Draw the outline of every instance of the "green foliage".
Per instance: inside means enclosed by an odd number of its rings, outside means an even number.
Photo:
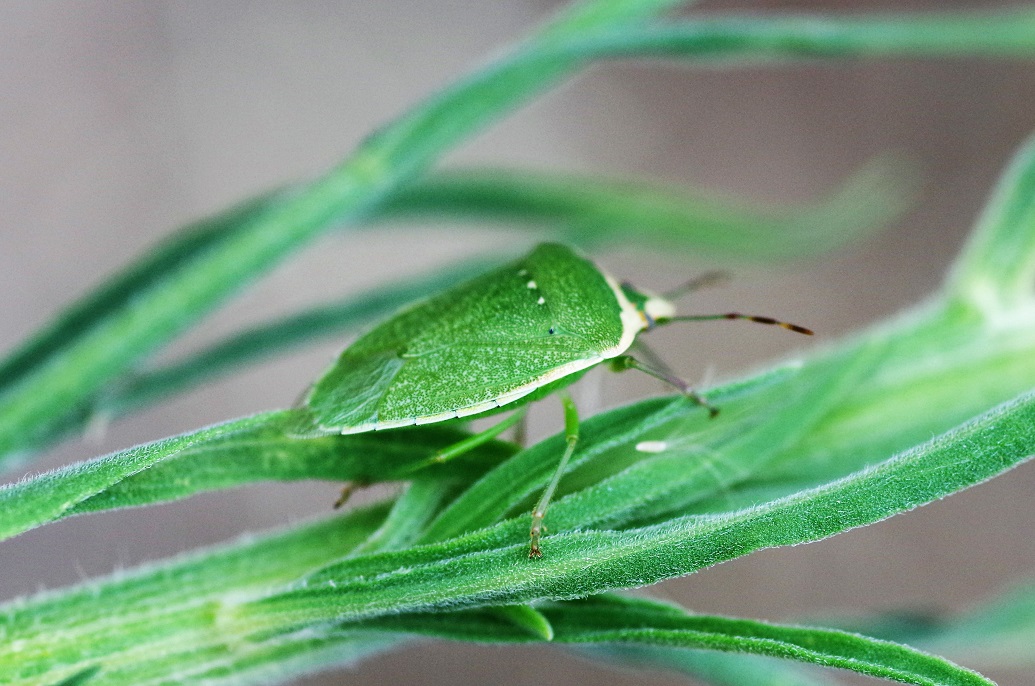
[[[959,615],[947,617],[928,612],[909,611],[870,617],[824,619],[825,624],[834,624],[838,627],[920,647],[925,650],[959,656],[974,664],[1013,668],[1031,668],[1035,663],[1035,655],[1031,650],[1031,640],[1035,633],[1035,586],[1030,583],[1008,590],[990,601]]]
[[[69,516],[142,506],[265,480],[409,481],[396,499],[64,589],[10,602],[0,610],[0,679],[13,684],[273,683],[303,672],[358,660],[420,636],[493,643],[563,642],[604,659],[659,666],[723,683],[824,683],[783,663],[758,665],[759,656],[840,668],[910,684],[988,684],[974,672],[901,643],[902,639],[932,650],[1030,645],[1035,615],[1030,589],[1009,602],[941,626],[871,620],[863,628],[897,642],[839,630],[708,616],[614,592],[684,575],[765,548],[814,541],[893,516],[999,475],[1028,459],[1035,444],[1035,229],[1035,140],[1021,149],[941,292],[913,312],[808,356],[708,392],[724,412],[713,421],[682,396],[650,399],[588,418],[550,516],[543,560],[527,561],[528,509],[549,478],[565,440],[557,435],[524,449],[496,440],[445,466],[428,459],[468,434],[434,426],[346,436],[301,437],[299,409],[272,412],[223,423],[34,476],[0,490],[0,536],[7,538]],[[828,56],[943,55],[1033,56],[1035,12],[870,19],[713,19],[655,24],[648,20],[678,2],[592,1],[568,11],[506,56],[429,99],[371,137],[343,164],[312,184],[287,188],[186,229],[80,302],[0,364],[0,452],[8,463],[83,425],[93,414],[127,412],[262,355],[355,326],[431,287],[441,287],[476,269],[468,265],[250,330],[166,367],[134,372],[138,364],[293,249],[332,227],[364,228],[403,215],[447,214],[527,225],[590,246],[621,239],[633,227],[667,248],[706,249],[712,256],[774,259],[845,242],[845,233],[886,220],[903,201],[891,174],[865,170],[838,192],[811,206],[771,212],[647,184],[523,172],[425,172],[453,145],[597,59],[636,56],[765,61]]]

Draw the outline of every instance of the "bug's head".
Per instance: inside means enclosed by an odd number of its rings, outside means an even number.
[[[676,315],[676,306],[667,298],[648,292],[639,290],[628,282],[622,282],[621,288],[626,297],[636,308],[643,320],[645,330],[650,330],[657,324],[658,320],[670,319]]]

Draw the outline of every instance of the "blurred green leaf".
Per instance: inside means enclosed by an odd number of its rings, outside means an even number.
[[[826,672],[816,669],[809,669],[797,663],[757,655],[698,650],[652,645],[617,643],[607,643],[580,647],[577,651],[580,655],[628,669],[645,670],[660,670],[686,675],[698,681],[715,686],[743,686],[747,684],[754,686],[835,686],[840,683]]]
[[[331,227],[366,222],[453,145],[595,59],[628,56],[732,57],[742,60],[812,56],[989,54],[1000,56],[1031,56],[1032,12],[835,19],[813,18],[702,20],[681,25],[638,28],[637,24],[679,3],[670,0],[632,2],[599,2],[577,7],[506,57],[428,99],[366,140],[345,163],[313,183],[278,192],[202,223],[197,231],[173,240],[155,254],[68,310],[0,367],[0,380],[8,383],[0,397],[0,455],[23,455],[80,420],[95,394],[306,241]],[[224,227],[217,235],[205,229]]]
[[[955,56],[1029,59],[1035,55],[1035,10],[1025,6],[998,10],[959,12],[841,16],[817,15],[723,16],[636,27],[628,30],[606,27],[554,46],[558,53],[582,58],[661,57],[725,60],[727,66],[816,58],[945,57]]]
[[[343,619],[487,604],[529,603],[537,600],[578,598],[613,589],[640,586],[682,575],[764,548],[813,541],[905,511],[983,481],[1028,459],[1035,441],[1035,397],[1024,396],[922,446],[831,483],[750,508],[711,515],[675,517],[653,526],[623,530],[566,529],[545,539],[543,564],[528,564],[525,537],[529,522],[523,517],[439,543],[398,552],[372,555],[339,562],[309,577],[295,589],[269,597],[241,610],[249,619],[275,626],[318,623],[333,618]],[[598,516],[597,512],[569,497],[555,503],[554,525]]]
[[[865,237],[902,213],[914,196],[916,172],[902,161],[884,155],[868,162],[823,199],[804,205],[780,208],[767,207],[676,186],[641,180],[608,179],[599,176],[506,169],[445,170],[404,188],[384,206],[384,217],[418,218],[423,221],[441,214],[450,219],[473,219],[548,231],[550,235],[587,247],[619,245],[655,250],[675,250],[707,259],[737,262],[788,259],[812,256]]]
[[[708,391],[724,412],[714,421],[685,398],[655,398],[586,419],[579,447],[548,520],[544,560],[527,560],[528,506],[556,463],[563,439],[557,435],[515,454],[512,445],[496,441],[449,465],[426,466],[434,452],[467,434],[450,426],[314,438],[300,435],[299,410],[273,412],[224,423],[29,478],[0,490],[0,535],[11,536],[70,515],[159,502],[260,480],[315,478],[359,481],[412,480],[398,499],[63,590],[9,602],[0,611],[0,673],[12,683],[78,684],[225,683],[280,678],[385,650],[419,634],[462,640],[641,646],[640,657],[720,679],[758,673],[742,663],[675,659],[669,651],[693,647],[776,656],[919,684],[989,684],[973,672],[897,644],[837,631],[687,614],[676,607],[600,594],[680,576],[764,548],[814,541],[900,513],[1001,474],[1035,453],[1035,323],[1031,277],[1035,246],[1029,234],[1032,156],[1028,147],[1018,157],[941,297],[876,329],[758,375]],[[107,384],[281,255],[332,223],[367,221],[405,210],[403,191],[448,147],[594,57],[639,54],[756,59],[800,55],[985,54],[996,40],[999,55],[1029,55],[1034,12],[846,20],[711,21],[641,29],[622,22],[661,11],[668,4],[628,1],[592,3],[572,10],[517,52],[440,94],[369,139],[347,164],[314,184],[281,192],[214,223],[173,240],[147,262],[84,301],[0,368],[0,449],[26,449],[81,417]],[[675,225],[666,191],[616,192],[605,207],[600,187],[564,190],[536,205],[531,179],[481,190],[454,176],[471,209],[483,198],[527,221],[537,214],[601,241],[638,217],[652,216],[659,244]],[[1031,632],[1024,594],[1010,604],[925,635],[935,645],[996,635],[1014,650]],[[236,340],[211,357],[208,370],[297,340],[299,320]],[[411,196],[409,210],[429,212],[449,195]],[[344,309],[323,319],[329,328],[361,311]],[[733,246],[737,221],[715,246]],[[170,374],[190,381],[189,365]]]
[[[611,643],[719,650],[731,652],[792,658],[804,662],[845,669],[872,676],[913,684],[993,684],[989,680],[940,658],[900,645],[837,630],[779,625],[749,620],[689,614],[677,607],[647,600],[605,595],[586,600],[542,605],[538,608],[555,629],[554,642],[564,644]],[[409,614],[390,617],[358,625],[469,641],[491,636],[497,641],[527,641],[531,638],[519,630],[507,626],[490,613],[476,611],[463,613]]]
[[[983,316],[995,322],[1001,319],[1015,320],[1022,316],[1032,317],[1032,292],[1035,285],[1035,136],[1024,143],[1001,178],[976,228],[950,274],[945,287],[947,295],[963,306],[976,308]]]
[[[152,288],[136,288],[132,298],[124,303],[113,286],[69,309],[35,342],[15,353],[15,361],[9,365],[12,382],[0,394],[0,461],[22,456],[83,413],[92,396],[299,247],[331,227],[365,221],[398,189],[416,178],[453,146],[585,65],[583,60],[558,55],[535,58],[537,51],[572,34],[612,26],[631,26],[680,3],[675,0],[594,0],[571,8],[510,54],[427,99],[365,140],[345,162],[313,182],[275,194],[204,222],[229,227],[217,240],[207,239],[203,228],[197,241],[176,239],[152,260],[162,272]],[[133,286],[152,278],[148,272],[133,268],[121,280]],[[57,335],[66,330],[76,334],[73,340],[63,340]]]
[[[1035,401],[1026,397],[921,447],[822,487],[737,511],[724,510],[709,516],[674,516],[654,526],[626,529],[660,502],[668,509],[665,492],[695,483],[702,498],[734,489],[744,475],[757,475],[765,460],[754,454],[771,440],[775,454],[804,438],[799,427],[770,411],[777,397],[789,414],[815,400],[818,406],[839,405],[855,387],[834,373],[843,367],[821,356],[818,362],[789,366],[750,382],[734,384],[714,395],[725,410],[718,420],[708,421],[696,406],[682,399],[660,398],[588,419],[584,431],[585,452],[612,470],[588,470],[585,485],[557,501],[549,519],[556,532],[545,540],[547,556],[542,565],[526,562],[528,521],[523,516],[431,545],[400,549],[420,531],[435,532],[435,522],[457,507],[446,503],[433,482],[403,497],[390,518],[367,532],[382,531],[348,558],[340,548],[303,572],[304,580],[291,591],[269,590],[271,597],[234,609],[251,629],[317,625],[350,617],[579,596],[679,575],[763,547],[813,540],[907,509],[998,473],[1030,454]],[[17,484],[3,491],[7,533],[75,512],[180,497],[200,489],[199,484],[227,485],[223,472],[238,473],[241,481],[281,474],[291,478],[317,475],[330,464],[330,478],[353,478],[364,471],[347,457],[350,436],[301,441],[286,434],[296,423],[291,412],[268,414],[145,446]],[[426,460],[432,446],[425,429],[360,435],[370,442],[355,452],[381,468],[373,478],[388,478]],[[714,440],[717,452],[727,443],[735,461],[739,444],[748,465],[717,481],[708,469],[689,470],[702,440]],[[533,457],[548,466],[557,457],[556,436],[518,455],[483,478],[491,479],[516,468],[523,474]],[[522,488],[470,524],[486,527],[521,503]],[[635,450],[644,441],[669,441],[673,456]],[[264,546],[250,546],[254,567],[266,567]],[[174,627],[192,625],[197,616],[171,618]],[[285,467],[277,463],[297,449],[303,452]],[[397,440],[398,454],[385,453],[392,445],[375,446],[382,441]],[[252,469],[235,466],[235,453]],[[639,493],[639,507],[625,506]],[[616,529],[591,530],[596,522]],[[450,436],[439,436],[437,446],[449,442]],[[903,418],[898,425],[907,432],[910,423]],[[263,460],[265,449],[278,460]],[[469,484],[476,473],[459,478]],[[534,469],[523,480],[535,481]]]
[[[321,479],[370,483],[410,478],[416,470],[440,479],[469,479],[513,451],[507,444],[492,441],[463,459],[435,467],[425,467],[437,450],[453,444],[467,435],[457,428],[422,427],[401,431],[312,438],[295,434],[298,418],[294,411],[278,411],[243,418],[58,469],[0,488],[0,539],[11,537],[40,525],[72,515],[157,503],[187,497],[196,493],[269,480]]]
[[[343,332],[355,329],[430,293],[442,290],[484,269],[490,262],[473,260],[465,265],[439,271],[422,277],[376,288],[348,298],[311,309],[245,330],[172,362],[123,377],[98,394],[98,400],[90,409],[90,415],[113,416],[139,408],[218,377],[244,364],[265,358],[289,348],[331,337],[340,337]]]
[[[830,197],[814,205],[780,211],[766,211],[642,183],[620,182],[585,176],[485,170],[440,174],[403,192],[384,211],[389,217],[396,213],[424,218],[431,214],[508,220],[520,227],[533,228],[541,224],[575,242],[587,245],[621,242],[634,232],[655,248],[663,246],[717,259],[757,259],[800,258],[864,236],[905,207],[911,186],[901,165],[878,159],[865,167]],[[151,404],[252,362],[294,347],[350,331],[429,293],[437,292],[494,264],[480,259],[407,281],[378,288],[248,329],[165,365],[126,376],[97,394],[99,399],[71,426],[78,426],[99,416],[108,418]],[[123,297],[130,284],[121,283]]]
[[[1035,635],[1035,584],[1028,582],[1006,591],[965,612],[949,616],[939,611],[918,609],[860,617],[826,617],[822,622],[855,631],[917,646],[925,650],[934,651],[976,664],[1004,668],[1023,668],[1035,665],[1035,654],[1031,649]]]

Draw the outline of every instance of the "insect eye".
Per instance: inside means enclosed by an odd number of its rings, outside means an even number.
[[[555,333],[555,329],[552,327],[550,327],[548,331],[549,334],[553,334]]]

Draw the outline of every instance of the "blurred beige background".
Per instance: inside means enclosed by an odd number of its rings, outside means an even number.
[[[6,0],[0,7],[0,350],[8,350],[65,304],[177,226],[280,183],[317,174],[340,159],[365,133],[536,25],[556,6],[545,0],[497,2],[148,2]],[[924,194],[914,212],[878,238],[823,260],[772,269],[739,269],[732,285],[700,295],[697,310],[736,308],[781,316],[810,325],[829,340],[915,303],[935,288],[1011,152],[1035,127],[1035,85],[1030,64],[970,60],[896,61],[727,71],[621,64],[595,70],[512,117],[451,156],[450,160],[646,175],[781,203],[806,200],[824,192],[870,156],[889,149],[913,157],[925,172]],[[892,521],[810,546],[763,552],[651,590],[694,609],[779,620],[838,609],[863,611],[902,606],[961,609],[1033,573],[1035,551],[1027,502],[1035,482],[1035,465]],[[66,584],[327,511],[335,484],[292,484],[204,496],[170,506],[69,520],[22,536],[0,548],[0,598]],[[253,321],[497,245],[515,251],[530,240],[521,234],[465,227],[462,237],[442,225],[410,233],[326,239],[273,274],[176,346],[181,351]],[[331,343],[243,373],[108,428],[103,437],[68,443],[32,466],[37,471],[239,415],[290,404],[342,345]],[[685,683],[670,676],[612,672],[555,650],[501,649],[429,644],[370,661],[357,669],[300,680],[303,684],[437,682],[553,685],[571,683]],[[684,375],[692,380],[722,378],[792,351],[803,342],[759,327],[734,330],[721,326],[666,330],[655,343]],[[707,266],[616,252],[600,256],[613,272],[662,288]],[[591,377],[581,397],[596,407],[660,391],[649,378]],[[730,7],[822,9],[816,2],[710,3],[708,11]],[[536,409],[535,428],[541,433],[558,429],[556,407]],[[1021,674],[985,670],[1004,684],[1034,683]],[[897,9],[905,3],[856,2],[851,9]]]

